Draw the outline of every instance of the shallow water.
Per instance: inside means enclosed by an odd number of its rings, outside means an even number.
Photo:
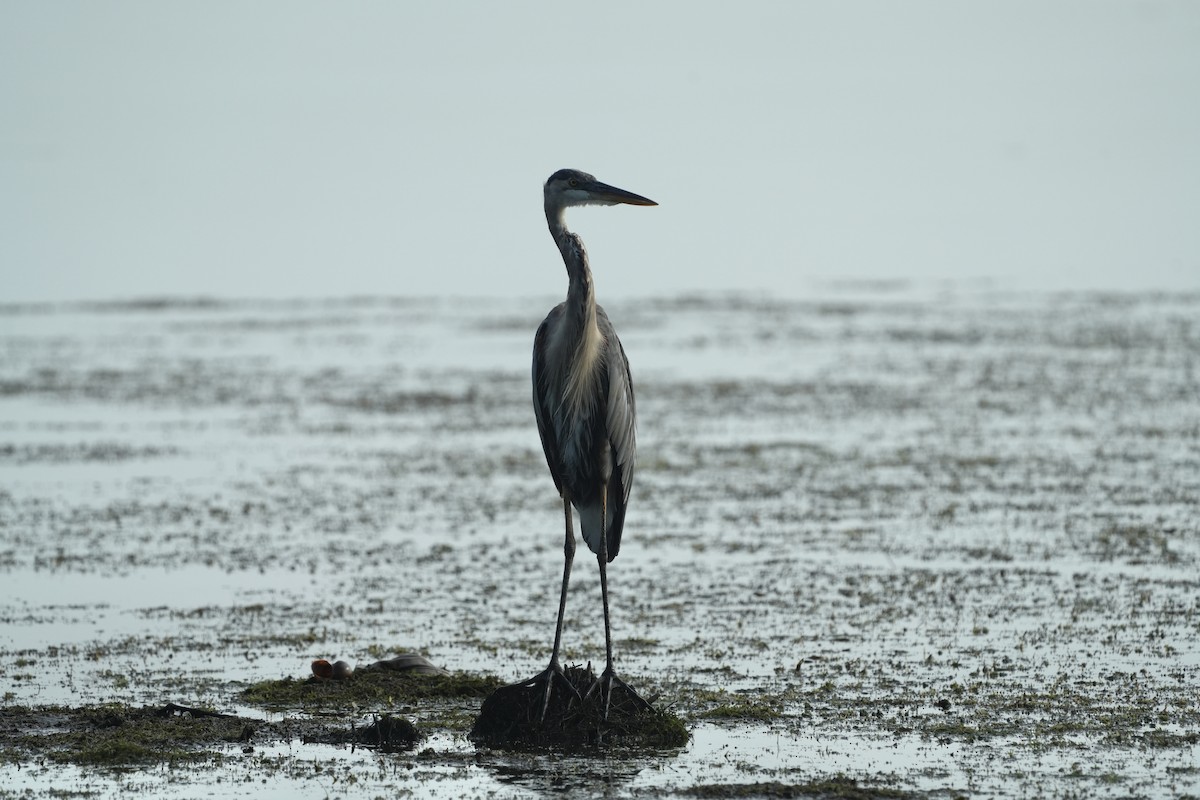
[[[113,773],[19,763],[0,766],[0,784],[50,790],[238,795],[246,783],[288,797],[322,779],[329,793],[421,792],[430,796],[523,796],[585,791],[620,797],[765,781],[804,784],[839,775],[923,794],[1153,796],[1200,792],[1200,512],[1200,295],[1028,295],[896,285],[835,287],[805,303],[739,296],[666,298],[608,305],[633,367],[639,410],[639,466],[621,554],[610,570],[619,671],[688,718],[694,740],[683,752],[591,758],[478,752],[459,734],[440,732],[422,746],[427,755],[380,755],[316,744],[264,749],[210,771]],[[548,653],[561,569],[561,511],[543,461],[530,407],[528,366],[532,332],[554,300],[357,299],[314,301],[159,301],[0,307],[0,647],[7,705],[183,702],[242,712],[236,693],[250,682],[304,673],[317,656],[367,662],[379,650],[418,650],[445,667],[523,679],[541,668]],[[604,657],[596,571],[582,553],[574,571],[564,647],[571,663]],[[770,715],[711,716],[731,700],[766,705]]]

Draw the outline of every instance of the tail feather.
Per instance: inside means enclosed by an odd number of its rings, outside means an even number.
[[[607,505],[607,560],[611,562],[617,555],[619,551],[625,513],[625,504],[622,497],[616,496],[609,485],[609,501]],[[598,497],[595,501],[578,508],[580,519],[580,527],[584,541],[592,552],[599,555],[601,542],[601,504]]]

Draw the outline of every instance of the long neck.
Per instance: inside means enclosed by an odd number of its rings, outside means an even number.
[[[546,213],[549,229],[561,253],[569,278],[569,284],[566,304],[571,314],[576,317],[585,331],[590,332],[596,329],[596,304],[594,288],[586,251],[580,238],[566,228],[562,208],[546,207]]]
[[[593,389],[604,346],[604,338],[597,323],[597,307],[586,252],[579,237],[566,229],[561,208],[546,207],[546,214],[550,230],[561,253],[569,278],[568,293],[553,346],[565,348],[563,407],[578,410],[594,407],[597,395]]]

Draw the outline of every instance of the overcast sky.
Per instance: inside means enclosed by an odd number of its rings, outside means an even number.
[[[567,218],[588,244],[600,298],[732,289],[799,295],[830,280],[990,281],[1010,288],[1200,289],[1200,2],[888,2],[672,3],[309,3],[251,2],[0,2],[0,302],[185,294],[274,297],[359,294],[559,294],[566,278],[541,216],[541,184],[552,171],[568,165],[659,201],[659,208],[582,208]]]

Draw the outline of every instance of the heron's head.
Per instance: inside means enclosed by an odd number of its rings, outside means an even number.
[[[647,206],[658,205],[654,201],[642,196],[601,182],[588,173],[572,169],[560,169],[547,180],[544,187],[544,196],[547,212],[560,211],[568,207],[595,204],[602,205],[627,204]]]

